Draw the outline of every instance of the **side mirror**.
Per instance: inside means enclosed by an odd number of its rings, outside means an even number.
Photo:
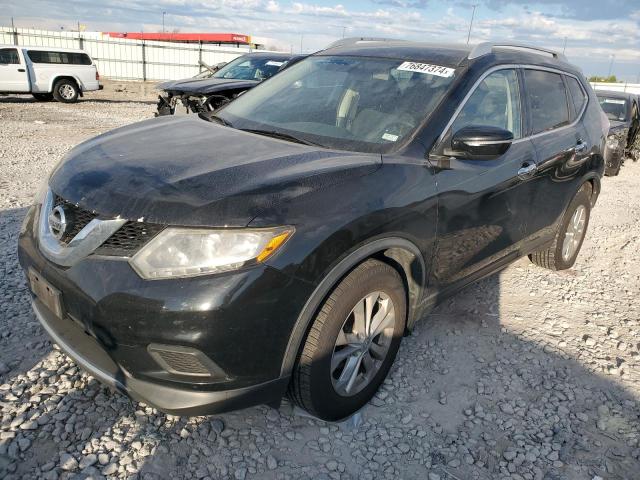
[[[513,141],[513,133],[507,130],[501,128],[489,126],[467,126],[458,131],[453,135],[451,143],[451,152],[446,152],[451,156],[463,159],[486,160],[493,160],[503,155],[509,148]]]

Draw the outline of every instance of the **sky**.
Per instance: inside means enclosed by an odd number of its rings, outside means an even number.
[[[313,52],[342,37],[382,37],[441,42],[466,42],[474,3],[476,7],[470,42],[491,41],[507,41],[539,45],[565,52],[570,61],[581,67],[586,75],[607,75],[610,71],[622,80],[640,83],[640,0],[541,0],[530,2],[499,0],[442,1],[436,0],[362,0],[343,2],[329,0],[303,1],[257,0],[34,0],[0,0],[0,26],[10,25],[12,16],[16,26],[55,29],[76,29],[78,21],[91,31],[162,31],[163,11],[166,31],[195,32],[230,32],[270,38],[269,46],[295,51]]]

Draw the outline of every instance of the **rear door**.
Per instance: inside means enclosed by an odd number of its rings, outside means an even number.
[[[508,150],[499,158],[492,160],[449,158],[447,168],[439,169],[436,177],[439,194],[438,241],[432,280],[440,291],[453,289],[519,256],[519,248],[526,235],[527,221],[535,207],[532,201],[531,184],[535,167],[535,153],[532,143],[523,136],[523,112],[518,71],[514,68],[504,68],[491,73],[481,81],[469,97],[443,138],[443,157],[447,159],[446,148],[452,135],[465,126],[489,126],[502,128],[513,132],[514,141]]]
[[[29,78],[24,63],[21,58],[17,48],[0,48],[0,91],[7,92],[26,93],[30,92]]]
[[[593,147],[581,121],[587,101],[587,97],[577,79],[559,72],[546,69],[537,69],[532,67],[523,69],[526,105],[528,112],[529,133],[536,151],[537,172],[533,191],[532,201],[537,207],[529,219],[528,229],[534,243],[542,243],[554,237],[555,232],[554,226],[561,218],[566,207],[578,188],[578,184],[581,180],[581,173]],[[574,90],[577,106],[568,90]]]

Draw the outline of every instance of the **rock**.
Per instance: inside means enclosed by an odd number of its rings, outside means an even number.
[[[66,471],[75,471],[78,467],[78,463],[76,459],[71,455],[66,453],[60,456],[59,467]]]
[[[333,460],[329,460],[325,465],[326,467],[329,471],[333,471],[337,470],[338,466],[338,465],[337,461]]]
[[[79,465],[79,469],[83,470],[88,467],[94,465],[97,461],[97,455],[93,454],[88,454],[80,460]]]
[[[269,470],[273,470],[277,468],[278,464],[276,459],[272,455],[268,455],[267,458],[266,463],[267,461],[267,466]]]
[[[503,453],[503,456],[507,461],[511,461],[515,459],[517,455],[517,452],[510,450],[508,450]]]

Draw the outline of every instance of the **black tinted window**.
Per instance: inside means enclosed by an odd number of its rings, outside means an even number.
[[[555,73],[544,71],[527,69],[525,73],[526,92],[531,110],[531,117],[534,134],[556,128],[569,123],[569,112],[565,87],[561,75]]]
[[[566,76],[568,87],[572,100],[573,111],[572,120],[576,119],[582,110],[587,99],[586,96],[577,79],[573,77]]]
[[[83,53],[69,52],[45,51],[31,50],[27,53],[33,63],[62,64],[91,65],[91,60],[88,55]]]
[[[16,49],[12,48],[6,49],[0,49],[0,64],[18,64],[20,63],[18,54]]]
[[[453,134],[465,126],[491,126],[505,129],[513,133],[514,139],[521,138],[521,114],[518,78],[515,70],[500,70],[489,75],[482,81],[470,97],[457,118],[454,122],[452,130]]]

